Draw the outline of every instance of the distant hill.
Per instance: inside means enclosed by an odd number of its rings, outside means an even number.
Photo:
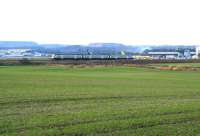
[[[36,42],[32,42],[22,41],[0,41],[0,49],[14,49],[19,48],[17,49],[31,48],[31,49],[34,48],[38,48],[39,46]]]
[[[0,41],[0,49],[31,49],[31,50],[43,53],[63,54],[115,54],[120,52],[123,51],[127,53],[141,53],[145,51],[154,50],[160,51],[165,50],[173,50],[183,48],[193,48],[193,50],[195,46],[174,45],[173,46],[169,45],[156,46],[143,45],[134,45],[136,46],[131,45],[127,45],[116,43],[91,43],[87,45],[75,45],[55,44],[39,44],[35,42],[25,41]]]

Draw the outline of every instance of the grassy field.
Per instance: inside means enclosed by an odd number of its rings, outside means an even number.
[[[188,71],[169,71],[135,67],[104,67],[82,68],[78,67],[74,68],[59,66],[2,66],[0,69],[0,135],[7,136],[14,135],[19,136],[50,136],[61,135],[78,136],[95,135],[99,136],[104,135],[123,136],[127,135],[144,136],[200,136],[200,72]]]

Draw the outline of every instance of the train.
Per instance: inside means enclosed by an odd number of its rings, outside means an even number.
[[[114,60],[129,59],[135,59],[131,56],[125,55],[52,55],[52,59],[55,60]]]

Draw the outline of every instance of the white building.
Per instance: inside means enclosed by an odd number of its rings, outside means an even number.
[[[192,59],[194,55],[195,57],[196,53],[197,52],[190,52],[189,50],[185,50],[183,53],[179,52],[161,52],[163,51],[159,52],[148,52],[148,55],[152,57],[154,59]]]
[[[180,53],[178,52],[148,52],[148,56],[149,55],[154,59],[176,59],[180,57]]]
[[[200,56],[200,46],[198,47],[196,47],[196,56],[199,60]]]

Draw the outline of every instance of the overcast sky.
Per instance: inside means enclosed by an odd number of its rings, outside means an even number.
[[[56,43],[79,44],[84,44],[96,42],[111,42],[129,44],[176,44],[191,44],[200,45],[200,0],[0,0],[0,40],[31,41],[35,41],[41,43]]]

